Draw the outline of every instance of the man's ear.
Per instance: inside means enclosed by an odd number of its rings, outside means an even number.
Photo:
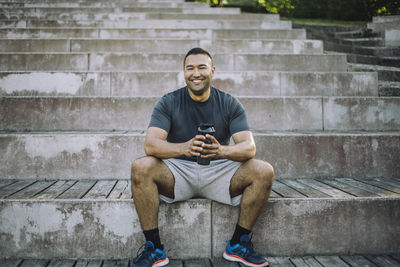
[[[211,67],[211,71],[212,75],[214,74],[215,70],[215,66],[214,65]]]

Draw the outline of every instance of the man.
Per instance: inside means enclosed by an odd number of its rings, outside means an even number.
[[[145,151],[147,156],[135,160],[132,165],[132,191],[137,212],[146,241],[143,252],[133,262],[132,266],[164,266],[169,262],[159,236],[158,217],[159,199],[169,203],[186,200],[195,197],[203,197],[233,206],[240,205],[239,219],[231,240],[227,244],[223,257],[228,260],[240,262],[248,266],[268,266],[267,261],[254,251],[249,235],[256,219],[260,214],[267,201],[270,194],[274,176],[273,168],[269,163],[254,159],[256,149],[252,133],[249,129],[246,114],[241,104],[234,97],[210,86],[215,69],[212,58],[208,52],[200,48],[192,48],[184,58],[184,75],[187,86],[163,96],[154,108],[145,139]],[[197,135],[197,128],[202,123],[210,123],[214,125],[215,135]],[[196,162],[196,157],[211,159],[210,165],[201,165]],[[232,136],[235,145],[228,145]],[[211,144],[205,143],[207,137]]]

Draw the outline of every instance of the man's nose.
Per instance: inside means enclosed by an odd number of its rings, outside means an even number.
[[[198,69],[196,68],[195,67],[193,75],[196,76],[200,76],[200,73]]]

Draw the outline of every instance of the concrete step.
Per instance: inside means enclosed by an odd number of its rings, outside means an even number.
[[[348,62],[352,63],[361,64],[375,65],[391,67],[395,67],[400,68],[400,58],[399,56],[387,57],[369,56],[356,54],[348,54],[347,56]]]
[[[139,7],[83,7],[73,8],[75,7],[67,8],[1,8],[0,17],[3,20],[39,20],[37,19],[46,20],[57,20],[61,19],[66,20],[70,20],[76,17],[79,20],[84,20],[84,18],[91,19],[99,14],[99,15],[108,13],[115,14],[115,16],[110,16],[110,19],[114,19],[119,16],[126,19],[130,17],[136,18],[145,17],[150,13],[157,13],[186,14],[209,15],[213,14],[214,16],[225,15],[235,15],[240,17],[240,9],[227,9],[215,8],[182,6],[182,7],[144,7],[137,6]],[[262,17],[268,21],[277,16],[266,16]],[[260,20],[260,16],[249,16],[257,19]]]
[[[8,2],[0,1],[0,7],[4,9],[4,11],[8,11],[9,9],[18,11],[22,8],[36,8],[40,9],[59,8],[84,8],[88,7],[99,8],[121,7],[119,8],[130,7],[147,7],[159,8],[163,7],[168,8],[187,7],[194,8],[194,7],[201,8],[208,8],[211,6],[207,3],[196,2],[160,1],[134,1],[125,0],[121,1],[111,1],[107,2],[103,1],[75,1],[71,2],[65,1],[40,1],[36,2],[32,1],[21,1],[12,3]]]
[[[111,28],[125,28],[148,29],[158,28],[169,29],[181,28],[184,29],[259,29],[291,29],[291,21],[282,21],[276,22],[253,20],[242,20],[238,21],[234,20],[214,20],[210,21],[194,20],[140,20],[131,19],[127,20],[0,20],[0,27],[3,28],[15,27],[19,28],[36,27],[55,27],[59,28],[86,27]]]
[[[82,179],[86,178],[101,179],[119,178],[126,179],[130,178],[130,167],[132,160],[144,155],[144,132],[63,132],[31,133],[6,133],[0,134],[0,153],[4,156],[0,158],[0,171],[3,179]],[[275,132],[255,133],[254,136],[257,147],[257,158],[269,161],[275,167],[276,178],[306,178],[329,177],[369,178],[374,177],[398,177],[400,172],[400,132],[316,132],[304,131],[302,132]]]
[[[377,72],[378,76],[378,80],[387,81],[391,81],[395,82],[400,81],[400,68],[392,67],[388,67],[376,65],[360,64],[349,63],[348,65],[349,67],[349,71],[361,71],[365,72],[368,71],[372,71]]]
[[[133,258],[144,240],[131,195],[128,180],[113,180],[104,181],[88,180],[73,181],[55,180],[40,181],[30,180],[19,180],[0,188],[0,215],[2,219],[0,234],[5,237],[0,245],[3,258],[19,258],[23,257],[36,259],[69,258],[112,259]],[[400,181],[396,179],[279,179],[274,181],[273,194],[254,227],[254,235],[252,240],[257,251],[263,255],[339,255],[397,253],[400,246],[400,232],[398,207],[400,203]],[[234,229],[238,215],[238,207],[232,207],[203,199],[194,199],[170,205],[161,204],[159,215],[160,232],[169,257],[173,259],[184,259],[221,256]],[[196,243],[186,237],[195,237]]]
[[[368,23],[367,26],[367,28],[377,33],[383,33],[387,30],[398,30],[400,22],[398,21],[394,21],[392,22],[373,23]]]
[[[368,30],[360,28],[360,29],[350,30],[334,32],[333,31],[332,35],[335,39],[352,38],[362,38],[367,36],[371,38],[382,38],[382,35],[380,34],[374,33]]]
[[[395,22],[399,22],[400,24],[400,16],[398,15],[394,15],[390,16],[374,16],[373,19],[373,23],[378,23]]]
[[[62,95],[79,96],[129,96],[133,97],[144,96],[160,96],[172,90],[171,88],[180,88],[186,86],[182,72],[112,72],[0,72],[0,95],[29,96],[58,96]],[[377,74],[373,72],[276,72],[255,71],[222,72],[217,69],[213,77],[214,86],[234,95],[249,96],[378,96]],[[149,88],[147,91],[142,88]]]
[[[400,30],[398,29],[387,29],[389,30],[385,30],[384,37],[385,35],[385,42],[386,46],[391,47],[399,47],[400,45]]]
[[[392,255],[375,255],[353,256],[346,255],[332,256],[319,256],[275,257],[267,257],[269,264],[274,266],[306,267],[310,264],[318,264],[319,267],[325,267],[348,266],[356,266],[364,264],[366,266],[374,264],[374,266],[384,266],[389,263],[392,266],[399,266],[400,262],[398,254]],[[68,260],[70,259],[8,259],[6,260],[0,261],[0,265],[2,264],[9,267],[28,266],[46,267],[47,266],[82,266],[103,267],[116,266],[125,267],[130,266],[131,259],[119,259],[115,260],[101,259],[92,260],[88,259]],[[169,267],[208,267],[212,266],[225,267],[239,266],[239,263],[234,263],[226,261],[219,254],[218,257],[211,258],[181,259],[170,259]]]
[[[181,71],[184,54],[124,53],[0,53],[0,71],[88,71]],[[347,70],[346,55],[337,55],[333,54],[329,55],[322,54],[318,55],[304,55],[282,54],[277,55],[269,54],[242,54],[214,54],[213,57],[215,65],[220,71],[301,71],[308,72],[312,71],[327,72],[331,71],[336,72],[343,72]]]
[[[365,55],[366,56],[374,56],[374,62],[379,61],[380,58],[391,57],[396,57],[396,61],[400,55],[400,48],[396,47],[367,47],[359,46],[348,44],[344,44],[333,42],[324,41],[324,46],[325,50],[345,53],[352,54],[357,54],[361,56]]]
[[[400,82],[394,82],[380,81],[379,83],[378,81],[379,92],[379,96],[400,96]]]
[[[194,14],[171,13],[141,12],[111,12],[113,13],[105,12],[93,12],[90,10],[79,12],[71,12],[67,13],[63,12],[46,13],[42,12],[37,12],[35,8],[35,11],[22,13],[6,12],[0,12],[0,19],[7,20],[33,20],[33,19],[50,20],[122,20],[134,19],[141,20],[169,20],[173,19],[178,20],[213,20],[217,19],[230,20],[249,20],[272,21],[279,22],[279,15],[271,14]]]
[[[29,28],[25,29],[21,28],[6,28],[0,30],[0,38],[8,38],[12,39],[19,38],[76,38],[111,39],[109,38],[118,39],[138,38],[169,39],[233,39],[239,40],[246,39],[305,39],[306,35],[304,29],[274,30],[240,30],[196,29],[162,29],[158,28],[150,29],[109,29],[87,28]]]
[[[35,4],[40,3],[38,4],[47,3],[55,3],[59,2],[61,3],[65,3],[65,1],[63,0],[29,0],[25,1],[19,0],[1,0],[1,3],[18,4],[22,4],[20,3],[27,4]],[[141,3],[154,2],[159,3],[164,2],[183,3],[186,1],[182,0],[131,0],[117,0],[119,1],[115,1],[115,3]],[[111,1],[105,0],[75,0],[72,2],[76,3],[87,4],[93,4],[97,2],[106,3]]]
[[[380,37],[370,37],[366,38],[349,38],[341,39],[339,40],[341,44],[356,46],[377,47],[384,47],[384,38]]]
[[[128,39],[124,40],[106,39],[98,40],[76,39],[0,39],[0,52],[123,52],[166,53],[172,53],[176,51],[188,51],[194,47],[201,47],[213,54],[218,53],[256,53],[279,54],[323,54],[323,42],[316,40],[178,40]]]
[[[400,98],[394,97],[386,98],[376,97],[258,97],[237,97],[246,110],[251,129],[257,131],[394,131],[400,131]],[[7,131],[105,131],[113,130],[124,131],[141,131],[147,128],[153,108],[158,101],[160,97],[124,97],[120,98],[88,97],[1,97],[0,102],[0,109],[2,116],[0,123],[0,129]]]

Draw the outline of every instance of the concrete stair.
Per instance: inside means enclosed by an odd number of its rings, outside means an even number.
[[[183,72],[174,71],[153,72],[155,71],[143,72],[139,71],[135,72],[117,72],[113,71],[105,72],[84,71],[80,72],[40,72],[2,71],[0,75],[0,94],[6,96],[58,96],[94,96],[135,97],[160,96],[168,92],[173,88],[180,88],[185,86]],[[216,87],[233,94],[243,96],[367,96],[378,96],[377,75],[373,72],[296,72],[274,71],[234,71],[230,72],[218,70],[215,74],[213,83]],[[143,87],[152,88],[144,91]]]
[[[313,38],[324,39],[324,50],[331,51],[346,53],[350,71],[376,71],[378,74],[379,96],[400,96],[400,80],[399,76],[400,58],[400,32],[399,28],[400,22],[400,16],[384,16],[373,18],[373,22],[368,24],[367,29],[346,27],[334,27],[308,26],[309,34]]]
[[[143,145],[145,131],[153,107],[162,94],[184,86],[182,63],[185,53],[192,47],[200,46],[212,52],[216,67],[214,86],[237,96],[246,109],[257,146],[257,158],[268,160],[276,169],[276,178],[271,199],[255,226],[253,240],[258,251],[265,255],[300,257],[276,259],[271,261],[284,266],[303,266],[299,262],[319,262],[323,266],[355,262],[399,262],[396,256],[350,258],[352,254],[398,254],[400,250],[400,212],[400,101],[399,97],[379,97],[377,72],[348,72],[346,54],[324,53],[321,41],[306,39],[304,29],[292,29],[290,22],[280,21],[278,15],[241,14],[239,9],[210,8],[203,4],[178,1],[144,1],[38,0],[22,1],[0,0],[0,26],[0,154],[0,258],[2,263],[24,266],[37,258],[37,264],[48,264],[54,258],[94,259],[93,266],[106,266],[102,259],[124,259],[134,257],[143,240],[129,185],[130,164],[136,158],[144,155]],[[167,246],[167,252],[176,266],[225,266],[219,262],[226,241],[233,230],[239,209],[202,199],[194,199],[186,202],[162,206],[159,218],[162,238]],[[191,262],[191,258],[213,258],[202,263]],[[188,241],[187,236],[195,236],[198,242]],[[327,258],[319,255],[346,255]],[[312,260],[300,256],[316,255]]]
[[[208,40],[213,39],[222,40],[261,39],[306,39],[306,33],[304,29],[273,30],[269,29],[263,30],[241,30],[235,29],[231,30],[211,29],[181,29],[177,28],[171,29],[163,29],[159,28],[147,29],[136,29],[132,28],[126,29],[100,28],[25,28],[12,28],[0,29],[0,38],[16,38],[75,38],[98,39],[119,39],[121,38],[128,39],[132,38],[137,39],[147,39],[151,38],[160,39],[183,39]]]
[[[7,239],[1,246],[17,243],[17,252],[2,247],[6,257],[63,258],[102,258],[105,254],[114,260],[134,256],[134,250],[144,242],[136,213],[132,204],[128,180],[48,180],[44,181],[20,180],[17,181],[4,181],[0,197],[8,199],[6,206],[2,201],[3,230]],[[399,236],[398,225],[394,224],[399,218],[398,213],[391,214],[398,206],[399,202],[390,199],[398,199],[400,191],[400,181],[396,179],[299,179],[289,180],[283,179],[275,182],[272,196],[268,206],[263,212],[254,229],[258,234],[254,236],[253,241],[262,254],[333,254],[342,253],[343,247],[359,254],[397,252],[396,248],[389,245],[388,240],[396,243]],[[191,200],[186,202],[161,206],[159,219],[163,239],[168,244],[174,244],[168,252],[174,258],[201,257],[212,257],[212,255],[222,255],[225,242],[233,230],[237,216],[237,209],[206,200]],[[175,242],[184,239],[189,235],[195,235],[198,241],[189,246],[184,242]],[[373,234],[375,226],[384,224],[389,227],[379,235]],[[40,228],[53,229],[44,240]],[[32,241],[45,249],[38,250],[30,246]],[[315,227],[323,220],[325,227],[316,231]],[[22,228],[26,233],[24,238],[17,234]],[[20,223],[15,224],[15,218],[20,218]],[[47,220],[43,218],[46,214],[50,216]],[[60,224],[66,226],[59,229]],[[191,216],[186,214],[190,210]],[[78,227],[80,235],[76,233]]]

